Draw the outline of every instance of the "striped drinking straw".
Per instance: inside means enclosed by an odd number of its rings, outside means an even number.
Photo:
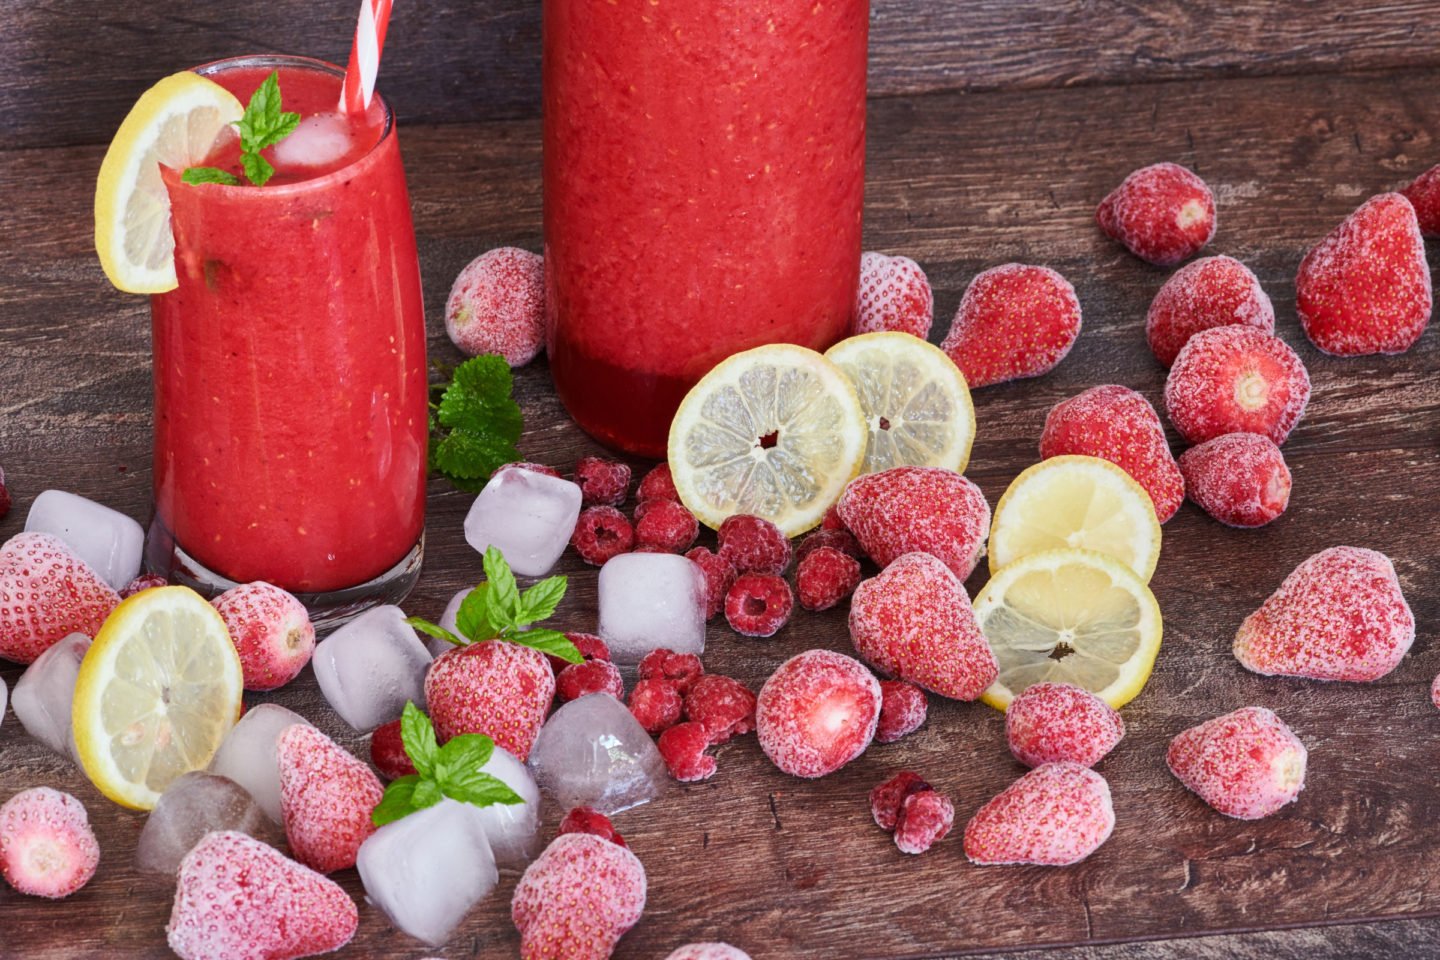
[[[347,113],[361,112],[368,108],[374,90],[380,57],[386,34],[393,0],[362,0],[351,53],[341,94],[340,109]]]

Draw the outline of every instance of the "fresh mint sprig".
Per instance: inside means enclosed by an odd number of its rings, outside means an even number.
[[[436,804],[445,797],[483,807],[494,805],[523,803],[523,799],[501,780],[480,770],[493,755],[494,743],[490,737],[478,734],[460,734],[439,746],[430,718],[408,701],[401,717],[401,743],[418,773],[401,777],[388,784],[381,800],[372,811],[371,820],[377,826],[382,826],[414,812]]]
[[[469,492],[478,492],[494,471],[505,464],[519,460],[520,454],[516,446],[522,431],[522,413],[511,395],[513,380],[509,365],[498,355],[481,355],[466,361],[449,373],[448,382],[431,385],[432,394],[440,398],[430,403],[430,467],[460,489]]]
[[[274,167],[261,155],[262,151],[278,143],[295,130],[301,119],[299,113],[282,111],[278,72],[272,72],[253,93],[241,119],[236,122],[241,142],[241,166],[248,180],[256,186],[263,186],[275,173]],[[218,183],[239,186],[240,180],[227,171],[213,167],[189,167],[182,173],[182,180],[188,184]]]

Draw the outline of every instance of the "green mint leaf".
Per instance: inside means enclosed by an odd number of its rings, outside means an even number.
[[[445,430],[444,427],[432,435],[430,468],[450,480],[454,486],[466,492],[478,493],[496,469],[521,458],[518,449],[513,443],[488,434],[484,434],[465,429]]]
[[[521,459],[516,444],[521,434],[522,420],[520,409],[511,396],[513,380],[508,364],[499,356],[483,355],[467,360],[454,370],[450,384],[435,385],[444,390],[434,410],[430,449],[430,465],[432,470],[448,478],[457,488],[475,492],[499,466]]]
[[[241,163],[247,178],[256,186],[264,186],[274,173],[274,167],[264,158],[257,153],[244,152],[241,156]]]
[[[533,628],[508,633],[503,637],[506,641],[533,648],[543,653],[561,658],[571,663],[580,663],[585,660],[574,644],[561,632],[545,628]]]
[[[415,785],[410,801],[412,810],[420,810],[438,804],[444,795],[435,779],[420,777]]]
[[[471,642],[480,642],[494,638],[498,632],[488,619],[486,598],[489,588],[489,583],[481,583],[466,595],[457,612],[457,629]]]
[[[238,185],[240,181],[232,174],[224,170],[213,167],[187,167],[182,174],[182,181],[187,184],[222,184],[231,186]]]
[[[274,175],[274,167],[260,155],[262,151],[278,143],[295,130],[300,121],[299,113],[283,111],[277,72],[272,72],[259,86],[251,97],[244,113],[236,124],[241,140],[241,163],[247,178],[253,185],[262,186]]]
[[[466,646],[466,641],[453,633],[431,622],[419,617],[408,617],[404,621],[414,628],[432,637],[444,640],[458,646]]]
[[[463,734],[452,738],[440,750],[435,767],[434,778],[446,795],[451,795],[450,785],[461,779],[469,772],[477,770],[490,760],[494,750],[494,742],[490,737],[479,734]]]
[[[447,783],[445,790],[446,795],[455,800],[483,807],[498,804],[512,804],[523,803],[523,799],[501,780],[472,767],[467,773]]]
[[[521,621],[516,618],[520,612],[520,595],[514,575],[500,550],[492,545],[487,547],[483,559],[483,565],[488,585],[486,604],[489,622],[497,628],[519,626]]]
[[[378,827],[400,819],[417,809],[412,802],[414,791],[421,778],[416,775],[405,775],[389,783],[381,800],[374,809],[371,816],[372,822]]]
[[[531,624],[547,619],[553,615],[567,589],[567,577],[558,574],[534,584],[520,596],[520,610],[517,619],[520,624]]]
[[[436,764],[437,757],[441,752],[432,723],[426,715],[411,702],[407,702],[402,713],[401,724],[401,738],[404,749],[419,774],[423,777],[430,777]]]

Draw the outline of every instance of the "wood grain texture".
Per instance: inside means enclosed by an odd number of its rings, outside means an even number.
[[[656,959],[688,940],[726,939],[764,958],[940,957],[1042,946],[1084,946],[1056,956],[1085,960],[1131,957],[1433,955],[1440,940],[1439,799],[1435,786],[1440,720],[1427,695],[1440,661],[1432,630],[1440,609],[1436,555],[1440,346],[1433,330],[1405,357],[1335,360],[1308,347],[1294,318],[1292,274],[1305,250],[1372,192],[1391,187],[1440,159],[1440,70],[1362,76],[1286,77],[887,99],[872,104],[866,247],[914,256],[936,286],[937,341],[971,276],[1008,259],[1050,264],[1075,282],[1086,325],[1073,353],[1049,377],[976,391],[979,433],[969,473],[993,502],[1035,455],[1044,414],[1054,402],[1100,382],[1128,383],[1158,402],[1164,378],[1142,339],[1144,309],[1167,274],[1129,257],[1093,228],[1093,204],[1134,166],[1166,158],[1193,166],[1218,193],[1219,233],[1207,252],[1233,254],[1253,266],[1276,303],[1280,334],[1299,349],[1316,384],[1310,410],[1284,449],[1296,482],[1289,514],[1260,532],[1223,529],[1187,504],[1169,525],[1153,587],[1166,617],[1166,643],[1149,687],[1125,711],[1129,737],[1100,767],[1113,788],[1119,826],[1099,853],[1073,869],[974,868],[954,836],[923,857],[905,859],[869,820],[867,790],[899,768],[915,768],[954,797],[960,823],[1021,772],[1004,748],[1001,716],[983,705],[934,701],[926,727],[818,782],[794,780],[773,769],[749,736],[719,750],[720,773],[616,819],[650,874],[650,906],[615,956]],[[73,148],[0,152],[0,194],[16,199],[0,259],[0,460],[17,501],[0,537],[19,531],[31,499],[47,486],[69,488],[143,517],[150,492],[147,304],[108,289],[89,250],[89,189],[100,150]],[[1339,543],[1376,547],[1392,556],[1421,628],[1414,651],[1393,674],[1372,686],[1332,685],[1260,677],[1241,670],[1228,651],[1235,627],[1306,555]],[[452,357],[438,313],[452,277],[471,256],[500,243],[539,248],[539,125],[526,121],[410,128],[402,132],[414,200],[434,356]],[[11,714],[0,727],[0,797],[41,782],[74,792],[89,806],[105,855],[96,881],[64,904],[39,903],[0,888],[0,957],[51,960],[96,956],[161,957],[171,890],[137,876],[130,865],[142,818],[109,805],[66,763],[24,737]],[[1308,787],[1296,804],[1259,823],[1232,821],[1211,812],[1164,771],[1164,745],[1179,729],[1251,702],[1273,707],[1311,748]],[[712,623],[706,665],[757,687],[784,658],[814,645],[848,650],[843,611],[799,616],[771,641],[745,640]],[[479,577],[479,560],[460,535],[469,498],[432,484],[425,573],[406,609],[434,617],[453,592]],[[575,431],[550,392],[543,359],[519,374],[526,457],[566,468],[596,446]],[[440,954],[452,958],[515,956],[507,877]],[[373,908],[362,907],[360,936],[340,957],[420,957],[435,953],[391,931]],[[322,704],[310,672],[269,699],[300,711],[363,756],[366,747]],[[570,628],[594,627],[595,572],[566,557],[573,588],[558,616]],[[1347,922],[1366,925],[1255,937],[1246,931]],[[1165,939],[1170,946],[1102,947],[1097,943]],[[0,674],[12,686],[21,670],[9,664]],[[353,871],[338,878],[359,897]]]

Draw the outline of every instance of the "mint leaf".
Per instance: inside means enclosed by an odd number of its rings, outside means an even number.
[[[584,658],[572,642],[561,632],[545,628],[532,628],[502,636],[506,641],[534,648],[543,653],[561,658],[571,663],[582,663]]]
[[[435,767],[434,777],[447,795],[451,795],[449,789],[450,784],[470,771],[477,770],[490,760],[494,750],[494,742],[490,737],[478,734],[463,734],[450,739],[440,750]]]
[[[272,71],[253,93],[241,120],[237,122],[243,153],[256,154],[274,145],[294,131],[300,120],[299,113],[283,111],[277,72]]]
[[[182,174],[182,182],[189,184],[221,184],[233,186],[238,185],[240,181],[232,174],[224,170],[213,167],[187,167]]]
[[[493,545],[487,547],[482,560],[488,586],[485,609],[490,623],[504,632],[504,628],[518,626],[523,622],[516,618],[520,611],[520,595],[514,575],[500,550]]]
[[[439,402],[431,407],[433,412],[430,452],[430,469],[444,476],[460,489],[478,490],[497,468],[521,458],[516,445],[521,434],[522,420],[520,409],[511,396],[513,378],[508,364],[496,355],[482,355],[467,360],[454,370],[449,385],[432,385],[443,389]]]
[[[404,749],[419,774],[423,777],[430,776],[442,751],[438,743],[433,726],[428,717],[411,702],[407,701],[401,716],[401,738]]]
[[[372,811],[371,820],[378,827],[438,803],[445,797],[479,806],[522,803],[522,799],[501,780],[480,770],[494,755],[494,741],[488,736],[477,734],[460,734],[438,747],[431,720],[412,703],[407,703],[401,718],[402,742],[418,773],[398,778],[387,786],[381,800]]]
[[[374,809],[371,816],[372,822],[378,827],[402,818],[417,809],[412,804],[413,793],[420,780],[419,775],[405,775],[389,783],[381,800]]]
[[[456,800],[470,803],[481,807],[499,804],[512,804],[523,803],[523,799],[502,781],[492,775],[472,768],[461,778],[448,782],[445,789],[446,795]]]
[[[566,592],[568,580],[564,575],[557,575],[538,582],[524,592],[520,599],[520,609],[517,619],[520,624],[529,624],[547,619],[552,616]]]
[[[444,796],[437,781],[424,777],[420,777],[413,790],[410,802],[413,810],[419,810],[439,803]]]
[[[488,592],[489,583],[481,583],[467,594],[457,612],[457,629],[471,642],[480,642],[491,639],[499,632],[488,618],[486,596]]]
[[[453,633],[425,619],[413,616],[405,618],[405,622],[412,627],[432,637],[443,640],[459,646],[466,646],[466,641]]]
[[[274,167],[258,153],[244,152],[241,156],[241,164],[248,179],[256,186],[264,186],[274,173]]]

